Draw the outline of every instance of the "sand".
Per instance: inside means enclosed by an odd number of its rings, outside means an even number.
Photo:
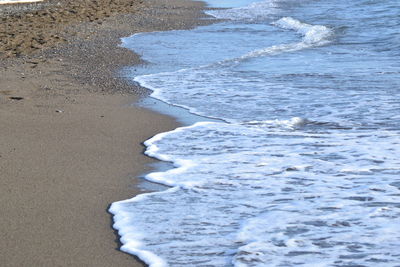
[[[129,255],[119,251],[118,237],[111,227],[112,219],[107,210],[111,202],[132,197],[142,191],[137,186],[139,175],[151,169],[148,165],[155,161],[144,156],[142,142],[157,133],[173,129],[179,125],[174,119],[129,105],[140,97],[147,96],[149,92],[118,77],[122,66],[141,63],[141,59],[130,51],[117,47],[120,37],[130,35],[135,32],[187,28],[207,22],[201,19],[203,6],[200,2],[150,0],[145,3],[138,1],[97,1],[96,13],[89,9],[90,17],[83,12],[78,16],[67,17],[72,5],[79,7],[94,5],[94,1],[46,1],[35,6],[12,8],[2,5],[0,9],[0,20],[10,22],[12,17],[14,24],[0,24],[0,36],[9,36],[0,43],[0,209],[2,219],[0,223],[0,266],[144,266],[141,262]],[[50,23],[41,15],[54,9],[55,24]],[[17,43],[12,36],[21,36],[22,43]],[[34,39],[42,40],[39,45],[31,45]],[[27,22],[35,31],[28,31]]]
[[[0,5],[3,4],[12,4],[21,3],[25,3],[40,2],[44,0],[0,0]]]

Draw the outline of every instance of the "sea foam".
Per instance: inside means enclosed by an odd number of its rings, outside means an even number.
[[[210,11],[213,15],[231,21],[192,30],[141,34],[125,40],[125,45],[142,54],[149,63],[135,74],[135,81],[152,90],[152,96],[168,103],[186,108],[194,113],[223,120],[219,122],[202,122],[157,135],[145,142],[147,155],[173,164],[173,169],[147,174],[146,180],[170,186],[164,191],[139,195],[131,199],[113,203],[110,210],[114,215],[115,227],[121,236],[122,250],[136,255],[151,266],[392,266],[398,265],[399,229],[400,122],[396,119],[400,110],[397,54],[389,49],[394,45],[393,28],[382,31],[376,21],[384,20],[394,26],[398,14],[383,3],[333,3],[309,1],[264,1],[238,8]]]

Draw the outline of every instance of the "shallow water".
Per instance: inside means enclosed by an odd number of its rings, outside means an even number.
[[[123,245],[122,250],[136,255],[153,266],[398,266],[400,261],[400,137],[400,3],[396,1],[290,1],[269,0],[257,2],[241,1],[231,8],[208,12],[214,16],[228,21],[191,30],[138,34],[123,40],[125,46],[141,54],[148,64],[130,71],[131,78],[153,91],[152,96],[167,103],[186,108],[193,113],[223,121],[201,122],[156,136],[146,142],[148,155],[174,164],[176,168],[147,175],[147,180],[170,186],[168,190],[138,196],[132,199],[114,203],[111,208]],[[229,7],[227,1],[209,2],[214,6]]]

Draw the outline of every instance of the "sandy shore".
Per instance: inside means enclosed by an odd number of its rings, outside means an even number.
[[[140,142],[159,132],[175,128],[177,124],[174,119],[129,105],[139,97],[148,94],[144,89],[129,84],[115,75],[122,66],[140,63],[140,58],[129,51],[117,47],[120,37],[130,35],[136,32],[185,28],[198,25],[203,6],[200,2],[151,0],[144,3],[140,1],[97,1],[96,12],[87,8],[96,1],[49,1],[26,8],[0,8],[0,20],[7,23],[0,23],[0,123],[0,210],[2,217],[0,224],[0,266],[143,266],[135,258],[118,250],[119,243],[116,235],[111,228],[111,217],[106,211],[110,203],[139,194],[136,177],[149,169],[148,164],[154,161],[142,155],[143,147]],[[87,13],[79,11],[77,16],[71,11],[86,7]],[[48,23],[49,18],[56,23]]]

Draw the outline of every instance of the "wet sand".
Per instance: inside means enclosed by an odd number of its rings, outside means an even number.
[[[155,160],[143,156],[142,142],[157,133],[175,128],[178,124],[174,119],[131,105],[138,97],[146,96],[149,92],[118,77],[118,72],[123,66],[141,63],[141,59],[130,51],[117,47],[120,37],[128,36],[136,32],[188,28],[207,22],[198,20],[202,15],[203,4],[198,2],[150,0],[145,2],[120,0],[116,1],[50,1],[18,7],[0,6],[0,195],[2,219],[0,223],[0,261],[2,266],[143,266],[141,262],[133,257],[118,250],[118,238],[111,228],[112,221],[107,209],[111,202],[132,197],[140,191],[136,186],[138,175],[150,170],[149,164]]]

